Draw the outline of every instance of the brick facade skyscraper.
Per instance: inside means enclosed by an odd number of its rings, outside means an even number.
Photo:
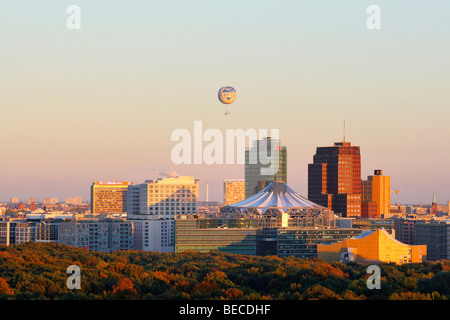
[[[313,158],[313,163],[308,165],[308,199],[328,208],[338,213],[342,213],[343,217],[361,216],[361,159],[359,146],[351,146],[351,142],[336,142],[334,146],[322,147],[317,147],[316,152]]]

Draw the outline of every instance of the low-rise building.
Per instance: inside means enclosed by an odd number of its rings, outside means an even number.
[[[376,229],[378,230],[364,231],[358,236],[346,239],[336,244],[317,244],[318,258],[322,259],[328,262],[341,261],[354,261],[362,263],[393,262],[397,264],[412,263],[420,263],[427,260],[427,245],[410,245],[402,243],[394,238],[384,229]]]

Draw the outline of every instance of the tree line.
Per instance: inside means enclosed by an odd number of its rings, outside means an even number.
[[[369,276],[366,265],[354,263],[328,263],[317,258],[309,259],[290,257],[236,255],[218,252],[202,253],[190,251],[179,253],[165,253],[134,251],[118,251],[111,253],[100,253],[53,243],[25,243],[20,245],[0,246],[0,299],[28,300],[33,299],[68,300],[161,299],[189,299],[208,300],[212,299],[251,300],[279,299],[286,300],[307,300],[311,299],[342,300],[446,300],[450,298],[450,260],[399,265],[384,263],[379,264],[381,272],[381,289],[369,289],[366,282]],[[70,265],[79,265],[81,276],[81,289],[68,289],[67,280],[70,275],[66,271]]]

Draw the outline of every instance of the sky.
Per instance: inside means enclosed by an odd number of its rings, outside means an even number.
[[[343,139],[343,122],[346,122],[346,140],[361,148],[362,179],[379,169],[391,177],[391,188],[402,192],[392,195],[392,202],[430,204],[435,191],[438,203],[450,201],[450,129],[449,125],[450,113],[450,4],[449,0],[421,1],[267,1],[189,1],[39,0],[0,0],[0,151],[0,200],[54,197],[61,199],[78,196],[88,201],[90,184],[95,181],[131,181],[138,183],[161,177],[157,171],[168,170],[200,179],[200,199],[205,200],[205,183],[209,182],[209,200],[223,200],[223,179],[244,178],[244,165],[175,165],[171,158],[171,150],[177,144],[171,140],[172,131],[183,128],[193,132],[194,121],[201,121],[204,129],[214,128],[225,134],[225,129],[279,129],[281,143],[288,149],[288,185],[302,195],[307,196],[307,168],[318,146],[327,146]],[[224,106],[216,99],[219,87],[233,85],[238,95],[229,116],[224,116]],[[370,4],[380,6],[381,30],[369,30],[366,24]],[[71,14],[65,12],[71,4],[80,7],[80,29],[68,29],[66,23]]]

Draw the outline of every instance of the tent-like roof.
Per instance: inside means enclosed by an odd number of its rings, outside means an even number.
[[[249,209],[255,209],[262,213],[270,209],[277,209],[283,212],[294,210],[315,209],[325,209],[325,208],[303,197],[298,194],[283,182],[275,181],[256,194],[246,199],[228,206],[224,209],[236,209],[242,212]]]

